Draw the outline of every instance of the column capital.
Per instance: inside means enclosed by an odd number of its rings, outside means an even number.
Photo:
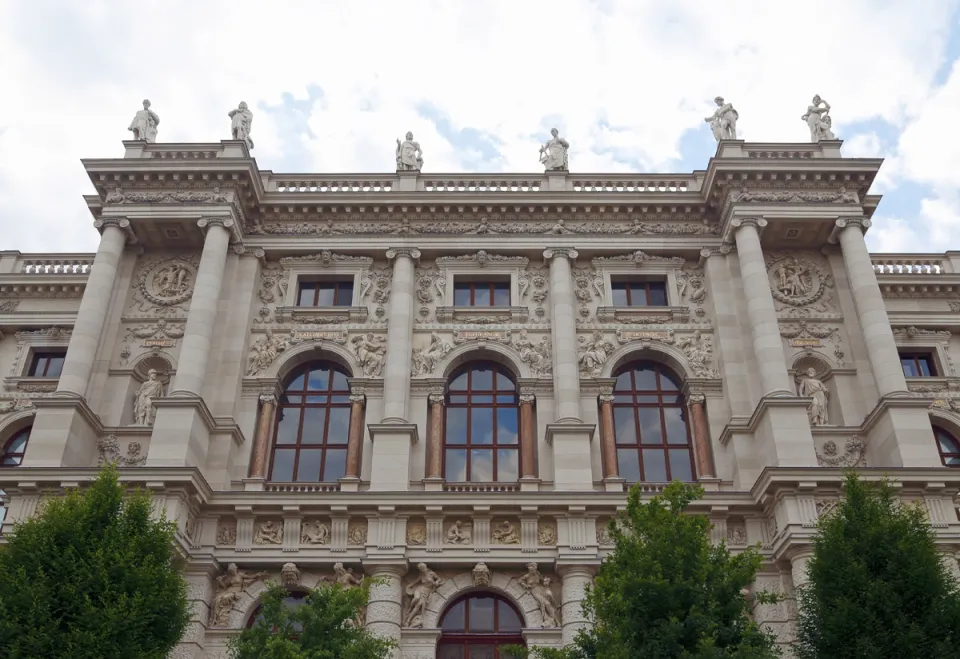
[[[229,231],[235,226],[235,222],[231,218],[225,217],[207,217],[197,220],[197,226],[205,233],[213,226],[220,226]]]
[[[518,398],[520,404],[532,404],[536,401],[536,396],[531,393],[521,393]]]
[[[412,247],[392,247],[386,250],[386,258],[389,260],[402,256],[408,257],[415,261],[419,260],[421,256],[421,252],[419,249]]]
[[[544,261],[548,261],[555,257],[563,257],[573,261],[577,258],[579,254],[577,250],[573,248],[561,247],[554,248],[548,248],[543,253]]]
[[[351,403],[364,403],[366,399],[365,393],[361,392],[353,392],[349,395],[349,399]]]
[[[408,571],[408,566],[405,560],[401,563],[374,563],[372,564],[364,562],[363,565],[365,573],[372,577],[389,576],[400,578],[404,576]]]
[[[842,230],[849,227],[858,227],[864,232],[872,226],[871,220],[865,217],[846,217],[837,219],[835,223],[837,229]]]
[[[747,226],[752,226],[756,228],[758,232],[762,231],[768,224],[767,220],[761,217],[744,217],[740,218],[736,218],[731,221],[731,226],[735,232],[740,229]]]
[[[94,221],[94,226],[102,236],[107,227],[115,227],[121,230],[125,236],[126,243],[134,244],[138,241],[132,229],[129,219],[122,217],[109,217],[107,218],[99,218]]]
[[[265,404],[271,404],[276,405],[278,398],[275,393],[261,393],[259,396],[260,403]]]
[[[600,404],[607,404],[612,403],[616,400],[614,394],[610,393],[602,393],[598,396]]]
[[[706,397],[703,393],[692,393],[687,396],[686,402],[689,404],[704,404]]]
[[[579,577],[587,579],[592,579],[596,573],[599,566],[589,565],[558,565],[556,567],[556,571],[562,579],[566,579],[570,577]]]
[[[706,248],[701,249],[700,253],[701,261],[717,255],[725,256],[733,252],[734,248],[733,244],[725,243],[718,247]]]
[[[428,396],[428,400],[431,405],[438,404],[442,405],[445,401],[445,395],[441,393],[429,393]]]

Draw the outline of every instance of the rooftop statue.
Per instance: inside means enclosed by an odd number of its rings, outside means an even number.
[[[568,155],[569,143],[564,139],[560,137],[557,128],[552,128],[551,133],[552,137],[540,149],[540,161],[544,166],[546,171],[566,171],[569,169],[568,162]]]
[[[414,141],[412,132],[407,132],[404,141],[397,139],[396,156],[397,171],[421,171],[423,163],[423,152],[418,142]]]
[[[227,115],[232,119],[231,126],[232,139],[244,141],[250,150],[254,148],[254,144],[250,136],[253,115],[245,102],[240,102],[238,108],[230,111]]]
[[[832,131],[832,119],[829,114],[831,107],[829,103],[822,99],[819,95],[815,95],[812,100],[812,104],[807,109],[806,113],[800,118],[807,123],[810,132],[811,142],[815,143],[821,140],[831,140],[836,139],[835,135]]]
[[[146,99],[143,102],[143,109],[136,112],[135,116],[127,130],[133,132],[133,140],[142,140],[152,144],[156,141],[157,129],[159,122],[159,117],[154,111],[150,110],[151,102]]]
[[[714,99],[718,107],[714,114],[704,120],[710,124],[714,136],[718,143],[723,140],[737,140],[736,124],[739,118],[738,112],[733,107],[731,103],[726,103],[723,97],[719,96]]]

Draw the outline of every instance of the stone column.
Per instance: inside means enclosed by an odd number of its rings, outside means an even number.
[[[520,479],[536,479],[536,450],[537,434],[534,413],[535,396],[531,394],[519,394],[519,432],[520,454]]]
[[[808,571],[808,564],[813,557],[813,553],[812,549],[803,549],[790,554],[791,568],[791,574],[795,590],[807,584],[809,580]]]
[[[250,479],[266,479],[266,472],[267,454],[272,434],[277,398],[276,394],[261,394],[259,400],[261,405],[259,414],[251,460]]]
[[[759,218],[736,218],[732,223],[734,230],[743,288],[747,303],[748,318],[751,328],[755,356],[764,396],[795,396],[786,367],[779,326],[761,245],[759,231],[768,224],[765,219]]]
[[[429,415],[428,460],[426,479],[439,481],[443,480],[443,443],[444,409],[445,396],[441,394],[429,394]]]
[[[370,589],[366,617],[366,628],[373,633],[384,638],[391,638],[399,643],[401,634],[402,614],[402,591],[401,578],[406,572],[406,565],[370,565],[367,570],[368,575],[382,583],[372,583]]]
[[[701,394],[690,394],[687,399],[691,417],[691,428],[697,467],[697,480],[716,479],[716,471],[711,449],[711,444],[705,409],[705,396]]]
[[[601,394],[599,398],[600,410],[600,428],[603,471],[605,479],[619,478],[615,436],[615,428],[613,406],[614,394]]]
[[[178,366],[169,396],[200,396],[204,380],[209,355],[212,349],[212,340],[220,299],[227,252],[231,233],[230,229],[234,224],[233,220],[226,218],[205,218],[198,221],[198,226],[206,232],[203,249],[183,337]]]
[[[360,480],[360,457],[362,445],[365,415],[365,395],[361,393],[350,393],[351,409],[346,460],[345,479]]]
[[[393,272],[388,311],[388,343],[384,373],[384,422],[406,422],[408,414],[408,407],[411,373],[411,356],[412,334],[414,320],[415,260],[420,258],[420,251],[413,248],[389,248],[386,253],[387,260],[394,260]]]
[[[576,308],[572,282],[572,268],[571,263],[578,255],[576,250],[568,248],[552,248],[544,251],[544,257],[549,263],[550,289],[553,353],[553,371],[557,421],[579,423],[581,419],[580,400],[580,378],[578,364],[578,350],[576,330]]]
[[[871,369],[881,396],[908,391],[887,312],[863,235],[863,231],[871,226],[870,220],[863,218],[843,218],[836,221],[837,231],[852,297],[866,346]]]
[[[583,612],[581,603],[585,597],[587,587],[591,582],[596,569],[591,566],[562,566],[557,569],[562,579],[562,591],[561,595],[562,607],[561,619],[563,645],[567,646],[573,643],[577,633],[581,629],[589,626],[590,624]]]
[[[119,265],[127,238],[130,224],[126,218],[97,219],[93,225],[102,232],[102,237],[92,265],[79,308],[57,387],[57,394],[81,396],[85,394],[93,369],[96,354],[102,335]]]

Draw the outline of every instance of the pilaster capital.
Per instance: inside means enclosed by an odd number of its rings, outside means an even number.
[[[360,391],[351,390],[351,394],[349,395],[349,399],[351,403],[358,403],[362,404],[365,402],[366,398],[365,394],[362,390]]]
[[[405,561],[402,563],[371,563],[373,564],[364,563],[364,572],[368,575],[374,578],[381,577],[394,577],[398,579],[404,576],[408,572],[408,567]]]
[[[267,404],[276,405],[278,398],[275,393],[261,393],[259,396],[259,400],[261,404]]]
[[[578,578],[590,580],[594,577],[597,571],[597,566],[589,565],[557,565],[556,570],[560,577],[565,580],[569,578]]]
[[[690,405],[697,404],[702,405],[705,403],[706,397],[703,393],[692,393],[687,396],[686,402]]]
[[[536,396],[531,393],[521,393],[518,398],[520,404],[532,404],[536,401]]]
[[[701,261],[717,255],[725,256],[729,254],[734,250],[734,245],[726,243],[718,247],[704,248],[700,252]]]
[[[871,220],[865,217],[846,217],[844,218],[837,219],[835,223],[838,230],[842,230],[846,228],[850,228],[854,227],[859,228],[864,232],[872,226]]]
[[[442,405],[445,401],[445,395],[441,393],[429,393],[428,396],[428,400],[431,405]]]
[[[94,221],[94,226],[102,235],[107,227],[115,227],[121,230],[125,236],[128,243],[135,243],[136,239],[131,227],[129,219],[122,217],[108,217],[106,218],[99,218]]]
[[[211,226],[220,226],[229,231],[235,226],[235,222],[231,218],[225,217],[206,217],[198,220],[197,225],[205,234]]]
[[[731,221],[731,226],[735,233],[743,227],[752,226],[759,232],[763,230],[768,224],[767,220],[761,217],[743,217],[739,218],[736,218]]]
[[[612,404],[615,400],[615,396],[611,393],[602,393],[598,396],[600,404]]]
[[[407,257],[415,261],[419,260],[421,256],[421,252],[419,249],[412,247],[393,247],[386,250],[386,257],[389,261],[402,256]]]
[[[577,250],[573,248],[561,247],[554,248],[548,248],[543,253],[544,261],[548,261],[555,257],[563,257],[573,262],[579,255]]]

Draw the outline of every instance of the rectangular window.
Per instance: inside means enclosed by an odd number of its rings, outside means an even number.
[[[666,282],[653,280],[612,280],[611,285],[613,297],[613,307],[663,307],[667,306]]]
[[[297,302],[297,307],[348,307],[352,305],[353,291],[353,279],[339,281],[300,281]]]
[[[44,351],[42,352],[34,352],[30,367],[28,374],[31,377],[57,378],[60,376],[64,361],[65,356],[65,352],[61,351]]]
[[[510,281],[474,281],[454,282],[454,306],[461,307],[507,307],[511,305],[510,294]]]
[[[905,377],[937,377],[937,372],[932,353],[912,353],[900,352],[900,359]]]

